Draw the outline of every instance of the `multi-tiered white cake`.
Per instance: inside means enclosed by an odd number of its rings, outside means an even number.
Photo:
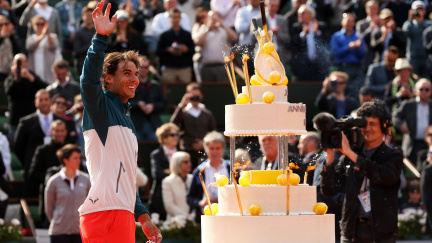
[[[279,242],[324,243],[335,242],[335,230],[334,215],[330,214],[318,215],[314,212],[314,207],[317,203],[316,194],[316,187],[305,185],[288,186],[278,185],[277,178],[283,171],[265,171],[253,170],[242,172],[242,176],[249,178],[250,186],[244,186],[238,185],[238,192],[233,184],[218,188],[218,212],[214,215],[203,215],[201,219],[202,235],[202,242],[209,243],[275,243]],[[237,97],[236,104],[225,106],[225,135],[231,137],[231,144],[234,136],[279,136],[284,139],[288,135],[295,135],[306,134],[306,105],[299,103],[288,103],[288,97],[287,80],[284,69],[277,54],[274,50],[274,46],[264,32],[260,30],[255,33],[260,44],[260,48],[255,59],[255,75],[246,81],[252,84],[242,88],[242,93]],[[252,204],[259,205],[261,212],[257,216],[252,216],[249,209]],[[233,91],[236,95],[237,87],[233,85]],[[280,147],[286,140],[280,139]],[[288,150],[285,145],[280,151]],[[239,198],[241,203],[241,211],[239,204]]]

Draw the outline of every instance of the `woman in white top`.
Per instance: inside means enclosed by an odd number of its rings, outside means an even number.
[[[44,81],[49,84],[53,83],[55,80],[51,66],[57,59],[61,59],[61,56],[59,42],[57,35],[49,32],[49,25],[45,18],[39,15],[35,15],[31,20],[31,23],[35,33],[27,37],[26,42],[26,48],[28,52],[29,56],[29,68],[33,71]]]
[[[167,219],[174,217],[178,215],[182,215],[187,216],[190,211],[189,206],[187,203],[186,198],[187,192],[191,183],[192,177],[189,173],[191,169],[191,165],[190,155],[186,152],[180,151],[174,153],[171,158],[170,163],[170,170],[171,172],[169,176],[162,180],[162,192],[163,202],[165,209],[167,213]]]

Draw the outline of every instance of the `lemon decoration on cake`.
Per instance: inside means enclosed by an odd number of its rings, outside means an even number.
[[[207,204],[204,208],[204,214],[207,215],[212,215],[211,211],[208,205]],[[217,212],[218,208],[218,206],[215,206],[213,203],[211,206],[213,213],[214,216]]]
[[[278,176],[277,179],[277,184],[280,185],[284,186],[287,185],[287,176],[286,174],[282,174]]]
[[[246,175],[241,175],[243,176],[240,176],[239,180],[239,184],[244,187],[250,186],[250,177]]]
[[[297,186],[298,185],[300,181],[300,177],[299,175],[295,173],[291,173],[289,179],[289,181],[290,185],[295,186]]]
[[[239,104],[245,104],[249,103],[249,99],[248,95],[244,93],[240,93],[237,97],[236,99],[236,103]]]
[[[274,94],[272,92],[268,91],[264,93],[262,98],[265,103],[270,104],[274,101]]]
[[[256,216],[260,215],[261,213],[261,207],[257,204],[252,204],[249,209],[249,210],[251,214],[251,215]]]
[[[228,184],[228,178],[224,175],[218,174],[220,173],[215,173],[214,176],[216,179],[216,183],[218,187],[222,187]]]
[[[322,215],[326,213],[328,209],[328,207],[325,203],[319,202],[314,205],[313,211],[318,215]]]

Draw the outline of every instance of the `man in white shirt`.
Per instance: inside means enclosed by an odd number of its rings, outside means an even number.
[[[163,4],[165,11],[156,15],[153,19],[152,25],[151,26],[152,32],[154,37],[159,38],[160,35],[164,32],[168,31],[172,27],[170,19],[169,13],[171,9],[177,8],[178,5],[177,0],[164,0],[164,4]],[[180,24],[181,28],[189,32],[191,31],[191,26],[189,18],[185,13],[181,13],[181,19]]]
[[[244,5],[244,1],[242,0],[211,0],[210,4],[211,10],[217,12],[219,15],[223,24],[228,27],[230,28],[234,28],[234,24],[236,16],[237,11]]]

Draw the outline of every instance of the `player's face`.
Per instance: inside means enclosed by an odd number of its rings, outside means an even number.
[[[108,89],[115,94],[120,97],[125,104],[131,97],[132,99],[135,95],[135,90],[139,84],[138,77],[138,71],[136,65],[130,61],[126,63],[123,61],[118,64],[117,70],[114,76],[108,75],[107,80],[106,78],[107,83],[111,83]]]
[[[72,153],[69,158],[65,158],[63,161],[67,169],[70,169],[75,171],[79,169],[81,162],[81,157],[80,153],[76,152],[72,152]]]
[[[210,161],[217,161],[221,159],[223,155],[224,151],[224,147],[222,143],[220,142],[215,142],[217,141],[208,143],[207,147],[205,152],[206,152]]]
[[[377,140],[382,141],[384,135],[381,129],[379,118],[375,117],[365,117],[367,121],[367,126],[364,128],[362,128],[362,133],[365,139],[366,143],[373,143],[379,141]]]

